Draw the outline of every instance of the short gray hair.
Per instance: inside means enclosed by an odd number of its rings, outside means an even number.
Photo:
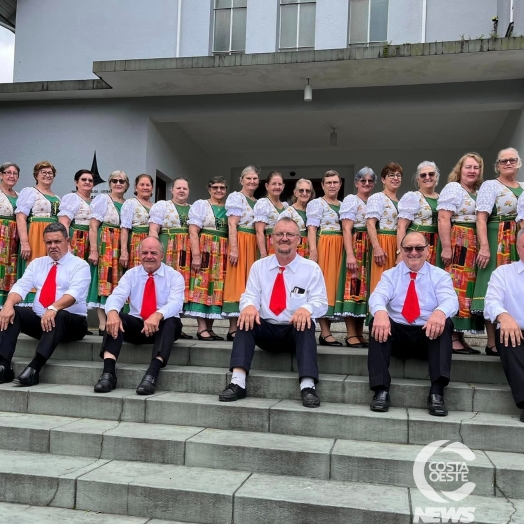
[[[3,173],[10,167],[14,167],[17,171],[19,176],[20,174],[20,169],[18,165],[14,163],[10,162],[6,162],[1,165],[0,166],[0,172]]]
[[[373,182],[376,183],[377,181],[377,176],[374,171],[370,167],[366,166],[362,168],[355,174],[354,180],[356,184],[358,182],[365,176],[370,176],[373,178]]]
[[[257,167],[253,165],[247,165],[242,171],[240,177],[240,181],[241,183],[243,179],[248,173],[253,172],[259,176],[260,176],[260,169]]]
[[[514,151],[515,155],[518,159],[516,168],[519,169],[522,167],[522,160],[519,154],[518,150],[512,147],[508,147],[503,149],[498,152],[496,160],[494,167],[495,173],[499,174],[498,164],[500,159],[501,153],[505,151]]]
[[[427,167],[430,167],[435,170],[436,176],[436,184],[438,184],[440,176],[440,172],[436,164],[432,161],[423,161],[418,165],[415,173],[413,176],[413,183],[416,188],[419,189],[419,185],[418,181],[421,170]]]
[[[287,216],[282,216],[284,217],[279,218],[273,229],[280,223],[291,223],[295,225],[299,234],[300,234],[300,229],[298,225],[291,217]]]
[[[47,234],[60,232],[67,240],[68,236],[68,232],[66,228],[62,223],[58,222],[54,222],[47,225],[44,230],[43,233],[44,237]]]

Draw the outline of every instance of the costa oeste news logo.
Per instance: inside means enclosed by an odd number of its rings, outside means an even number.
[[[468,481],[469,468],[468,464],[475,460],[475,455],[472,450],[460,442],[452,442],[445,446],[450,440],[438,440],[427,445],[418,453],[413,466],[413,476],[416,485],[421,494],[434,504],[423,507],[415,507],[413,523],[445,523],[449,522],[458,523],[470,523],[474,521],[475,507],[458,504],[471,494],[476,487],[475,483]],[[460,486],[450,492],[442,488],[446,483]],[[457,455],[457,459],[449,460],[450,453]],[[445,455],[439,457],[436,453]]]

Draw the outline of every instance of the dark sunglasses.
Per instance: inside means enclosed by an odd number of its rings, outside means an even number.
[[[210,186],[210,189],[216,191],[226,191],[227,189],[227,187],[223,186]]]
[[[418,253],[421,253],[429,246],[427,245],[423,246],[401,246],[404,252],[409,254],[410,253],[414,250]]]
[[[80,182],[84,182],[93,183],[93,179],[84,178],[80,178],[79,181]]]
[[[110,182],[114,184],[122,184],[122,185],[126,183],[128,181],[121,179],[111,179]]]
[[[433,178],[435,175],[436,177],[436,172],[430,172],[426,173],[423,173],[419,174],[419,178],[428,178],[426,177]]]
[[[309,194],[311,193],[311,189],[297,189],[297,190],[300,194],[304,193],[305,194]]]

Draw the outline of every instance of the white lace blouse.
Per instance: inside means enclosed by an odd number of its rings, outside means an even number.
[[[79,225],[89,225],[89,222],[91,214],[91,209],[88,203],[76,193],[70,193],[63,196],[60,205],[58,216],[67,216],[72,221]]]
[[[374,218],[378,220],[378,229],[387,230],[394,230],[397,228],[398,216],[397,208],[391,199],[382,192],[380,192],[370,196],[367,202],[365,219]]]
[[[307,230],[306,225],[302,217],[298,212],[293,206],[289,206],[283,211],[279,214],[278,221],[285,217],[290,218],[297,224],[301,233]]]
[[[496,214],[499,216],[515,216],[517,213],[517,198],[509,187],[497,180],[489,180],[482,183],[478,192],[476,204],[476,212],[486,212],[491,215],[494,205],[496,208]],[[520,182],[519,185],[524,188],[524,183]]]
[[[437,225],[433,223],[433,211],[430,205],[424,196],[419,190],[414,192],[407,192],[400,200],[398,204],[398,218],[403,218],[409,220],[415,224],[426,226]]]
[[[269,199],[270,198],[260,198],[256,203],[254,207],[254,222],[262,222],[266,224],[266,229],[270,230],[273,229],[281,214]],[[284,211],[288,206],[287,202],[283,202]]]
[[[202,200],[198,200],[193,203],[189,211],[188,224],[197,226],[201,229],[207,229],[216,230],[216,219],[211,205],[208,200]]]
[[[51,217],[52,205],[50,201],[39,191],[33,187],[27,187],[22,189],[17,200],[17,205],[15,213],[22,213],[28,216],[31,215],[35,217]],[[57,197],[59,202],[61,200]]]
[[[118,226],[120,223],[120,216],[111,198],[108,194],[101,194],[96,196],[91,203],[91,214],[90,218],[93,218],[101,222],[105,222],[105,223]]]
[[[149,212],[136,198],[132,198],[124,202],[121,211],[121,227],[124,228],[131,229],[138,226],[147,226],[149,221]]]
[[[307,221],[307,226],[313,226],[319,228],[320,232],[325,231],[341,231],[341,227],[339,215],[323,198],[318,198],[309,202],[306,207]]]
[[[356,195],[350,194],[345,197],[341,205],[340,212],[340,220],[352,220],[355,228],[366,228],[366,213],[367,203],[365,202]]]
[[[240,192],[233,192],[228,197],[225,204],[227,216],[236,216],[241,217],[237,227],[254,229],[254,210],[248,202],[246,196]]]
[[[14,217],[15,215],[14,208],[6,194],[2,191],[0,189],[0,216],[7,217]]]
[[[451,219],[452,222],[476,222],[476,200],[457,182],[449,182],[442,190],[438,199],[437,210],[445,210],[453,212]]]
[[[171,200],[160,200],[151,207],[149,214],[149,223],[154,223],[165,228],[181,228],[181,221],[175,203]]]

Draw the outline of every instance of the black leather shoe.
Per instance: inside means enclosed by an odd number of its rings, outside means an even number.
[[[360,340],[357,336],[348,336],[344,338],[344,339],[346,346],[350,348],[367,348],[368,346],[362,342]],[[356,343],[349,343],[350,338],[359,341]]]
[[[318,397],[314,388],[305,388],[301,390],[302,402],[304,407],[315,408],[320,406],[320,401]]]
[[[107,393],[111,391],[116,388],[117,382],[117,377],[111,373],[102,373],[97,383],[94,387],[94,392],[99,393]]]
[[[14,376],[14,372],[12,368],[4,366],[0,366],[0,384],[5,383],[7,383],[13,381]]]
[[[156,387],[157,377],[150,375],[145,374],[140,384],[137,387],[136,391],[138,395],[150,395],[155,393]]]
[[[246,389],[239,386],[238,384],[230,383],[219,395],[219,401],[226,402],[230,402],[245,398],[246,396]]]
[[[178,339],[188,340],[193,339],[193,336],[187,334],[183,332],[182,331]]]
[[[335,341],[327,341],[326,339],[330,337],[331,337],[335,338],[331,334],[326,337],[325,338],[320,335],[319,336],[319,344],[322,346],[326,346],[341,347],[343,343],[341,343],[335,339],[333,340]]]
[[[377,412],[388,412],[390,405],[390,399],[389,392],[385,390],[380,391],[376,392],[370,405],[370,410]]]
[[[232,331],[234,332],[228,332],[226,338],[227,341],[234,341],[236,331]]]
[[[524,422],[524,409],[523,409],[520,416],[520,421],[523,422]]]
[[[485,350],[485,354],[489,356],[493,356],[498,357],[499,355],[498,351],[493,351],[493,349],[497,346],[488,347],[490,346],[486,345]]]
[[[13,385],[20,387],[26,387],[35,385],[39,384],[39,372],[33,368],[27,366],[18,377],[13,380]]]
[[[218,335],[212,330],[208,330],[208,333],[212,336],[215,341],[224,341],[224,337]]]
[[[430,415],[437,416],[448,416],[448,410],[444,402],[444,398],[442,395],[434,394],[430,394],[427,400],[427,404]]]

